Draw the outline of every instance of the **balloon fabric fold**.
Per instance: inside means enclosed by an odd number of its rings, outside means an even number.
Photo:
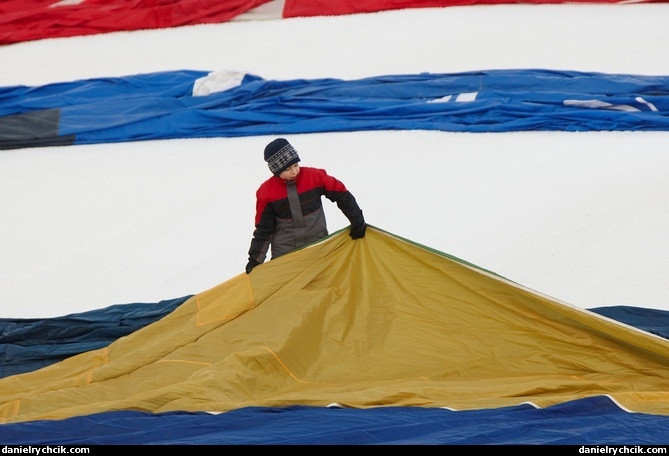
[[[122,410],[151,412],[223,412],[252,406],[277,407],[300,405],[324,407],[333,404],[360,409],[389,406],[444,407],[460,411],[505,407],[526,403],[547,407],[583,398],[606,395],[628,410],[669,416],[669,340],[547,297],[481,268],[370,226],[365,238],[353,241],[343,229],[324,240],[258,266],[250,275],[242,274],[192,297],[164,317],[100,349],[85,352],[39,370],[0,379],[0,415],[3,423],[58,419]]]

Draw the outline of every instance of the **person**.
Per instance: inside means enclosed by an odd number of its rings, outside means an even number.
[[[256,205],[255,228],[249,250],[249,258],[245,269],[248,274],[258,265],[264,262],[271,248],[271,259],[277,258],[291,251],[328,236],[328,231],[321,197],[324,196],[336,204],[351,224],[349,234],[352,239],[364,238],[366,231],[366,225],[363,213],[355,198],[342,182],[330,175],[323,169],[299,166],[300,158],[294,147],[284,138],[276,138],[264,148],[264,158],[273,176],[261,184],[256,193]]]

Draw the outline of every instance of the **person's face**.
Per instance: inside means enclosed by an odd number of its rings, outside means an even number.
[[[288,181],[292,181],[296,179],[296,178],[300,172],[300,168],[299,163],[295,163],[282,172],[279,176],[280,178]]]

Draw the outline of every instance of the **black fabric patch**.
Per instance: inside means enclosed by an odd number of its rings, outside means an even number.
[[[59,136],[60,109],[47,109],[26,113],[16,114],[0,117],[0,149],[5,150],[32,147],[58,146],[71,145],[75,143],[76,135]]]

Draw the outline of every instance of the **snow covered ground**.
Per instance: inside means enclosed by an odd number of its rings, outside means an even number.
[[[303,165],[322,167],[342,180],[357,198],[370,224],[475,264],[542,293],[582,308],[623,305],[669,310],[669,236],[669,132],[536,132],[481,134],[416,131],[285,135],[299,151]],[[256,187],[270,174],[262,157],[263,148],[274,136],[261,137],[176,140],[0,151],[0,317],[51,317],[127,303],[154,302],[202,292],[243,272],[253,226]],[[654,75],[669,75],[668,4],[582,5],[523,5],[511,4],[392,11],[346,16],[248,21],[30,42],[0,47],[0,86],[29,85],[170,70],[241,70],[270,79],[335,77],[349,79],[388,74],[439,73],[494,69],[532,68]],[[332,232],[348,223],[333,205],[325,200]]]

